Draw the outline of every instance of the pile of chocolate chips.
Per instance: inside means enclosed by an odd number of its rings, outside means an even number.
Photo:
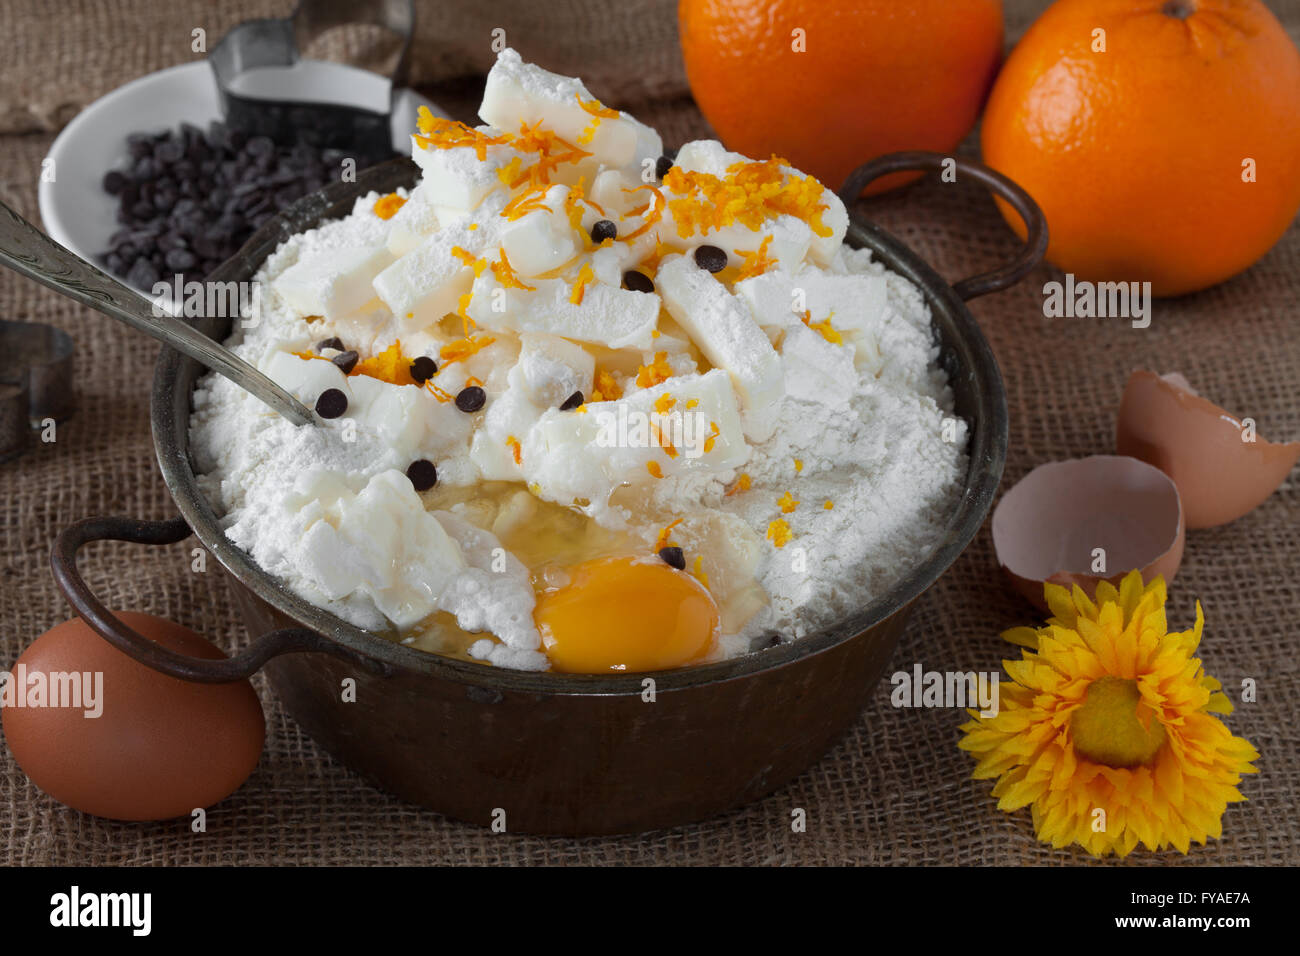
[[[192,124],[181,124],[181,129],[157,134],[135,133],[128,135],[129,166],[104,174],[103,189],[118,199],[117,221],[123,225],[109,239],[109,249],[99,257],[102,265],[137,288],[148,290],[161,279],[170,283],[177,273],[186,281],[200,280],[237,251],[259,226],[301,197],[339,179],[346,159],[352,159],[358,171],[375,160],[336,149],[317,147],[304,142],[284,148],[266,136],[254,136],[214,121],[205,132]]]

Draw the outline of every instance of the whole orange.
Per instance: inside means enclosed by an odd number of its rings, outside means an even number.
[[[760,159],[775,153],[834,188],[858,165],[884,153],[906,149],[952,150],[973,127],[1002,57],[1003,23],[1001,0],[680,0],[680,35],[687,73],[696,102],[726,147]],[[889,177],[867,190],[871,193],[898,184],[909,177]]]
[[[1024,186],[1045,210],[1050,232],[1049,260],[1086,280],[1150,281],[1155,295],[1177,295],[1214,285],[1252,265],[1281,237],[1300,207],[1300,54],[1274,16],[1257,0],[1058,0],[1035,22],[1007,60],[990,97],[981,133],[985,161]],[[1023,235],[1019,219],[1003,206],[1008,222]]]

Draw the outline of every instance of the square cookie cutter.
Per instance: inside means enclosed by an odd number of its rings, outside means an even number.
[[[303,141],[317,147],[350,151],[371,162],[391,157],[392,92],[406,83],[415,17],[412,0],[302,0],[287,19],[253,19],[234,26],[212,49],[207,60],[214,72],[227,125],[254,135],[266,135],[284,146]],[[304,60],[300,53],[330,29],[349,25],[379,26],[400,38],[400,48],[391,72],[382,75],[388,80],[388,108],[382,113],[356,105],[250,95],[238,89],[240,77],[265,68],[291,68]]]
[[[73,340],[67,333],[48,325],[0,319],[0,353],[5,359],[0,365],[0,462],[7,461],[22,454],[31,445],[33,429],[42,427],[48,419],[61,423],[75,411],[75,393],[73,377]]]

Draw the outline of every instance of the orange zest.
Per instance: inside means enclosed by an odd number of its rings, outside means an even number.
[[[447,149],[466,147],[474,149],[477,158],[481,162],[486,160],[486,154],[488,146],[505,145],[510,138],[504,135],[490,136],[483,132],[467,126],[461,122],[434,116],[427,107],[421,106],[418,111],[417,124],[419,131],[415,136],[416,141],[424,148]]]
[[[660,530],[654,548],[656,552],[670,545],[672,530],[685,519],[678,518]]]
[[[660,466],[657,461],[648,461],[646,465],[647,472],[653,477],[657,479],[661,479],[664,477]]]
[[[620,115],[619,111],[605,107],[596,99],[589,102],[584,102],[579,94],[575,93],[575,97],[580,107],[592,117],[591,122],[579,136],[577,141],[579,145],[586,145],[591,143],[603,118],[617,119]]]
[[[428,391],[441,403],[446,403],[453,402],[455,397],[448,392],[437,385],[431,380],[425,382],[424,388]]]
[[[749,490],[752,486],[752,481],[751,476],[747,473],[741,473],[733,487],[726,492],[725,496],[729,497],[740,492]]]
[[[513,288],[528,291],[535,291],[535,287],[526,284],[519,280],[508,260],[505,248],[500,248],[500,260],[490,265],[491,272],[503,288]]]
[[[697,232],[705,233],[738,223],[758,232],[765,222],[783,215],[791,215],[807,223],[815,234],[824,237],[832,235],[832,230],[822,222],[822,214],[829,206],[824,200],[824,188],[814,177],[786,174],[787,161],[773,155],[770,160],[737,162],[728,167],[724,178],[674,165],[665,176],[662,183],[677,196],[667,202],[680,236],[687,239]]]
[[[511,451],[513,460],[516,465],[522,465],[521,444],[516,436],[511,435],[506,438],[505,442]]]
[[[606,370],[601,370],[596,373],[594,380],[594,386],[590,400],[594,402],[609,401],[615,401],[622,397],[622,390],[610,372]]]
[[[530,186],[510,199],[502,211],[501,216],[510,221],[518,220],[528,213],[546,209],[544,202],[549,186],[544,183],[538,183]]]
[[[406,203],[407,199],[393,192],[379,198],[373,206],[373,212],[379,218],[385,220],[391,219],[394,214]]]
[[[468,315],[468,308],[472,300],[473,294],[472,290],[459,296],[457,309],[455,314],[462,318],[462,326],[464,338],[467,340],[471,337],[472,328],[476,328],[476,324],[472,318]]]
[[[569,143],[551,131],[541,128],[541,119],[530,126],[521,121],[520,133],[509,140],[511,147],[520,152],[537,156],[537,161],[527,169],[517,173],[515,181],[507,183],[512,189],[526,181],[536,186],[551,183],[551,176],[562,163],[575,163],[592,155],[573,144]]]
[[[667,352],[656,352],[653,361],[650,365],[643,365],[639,367],[636,377],[636,383],[639,388],[648,388],[662,383],[674,375],[673,370],[667,361]]]
[[[669,440],[664,437],[661,431],[655,423],[651,422],[649,428],[654,444],[663,449],[669,458],[674,459],[679,458],[679,453],[675,447]]]
[[[831,322],[834,312],[829,313],[826,318],[818,322],[811,322],[811,310],[804,312],[801,317],[803,324],[816,331],[827,341],[833,344],[843,345],[843,338],[840,332],[832,327]]]
[[[622,237],[625,241],[636,238],[647,232],[662,219],[662,215],[667,203],[664,194],[654,184],[644,184],[629,190],[625,189],[624,192],[633,193],[643,190],[649,190],[652,197],[645,207],[639,207],[637,211],[628,213],[628,215],[644,215],[643,222],[639,227]]]
[[[800,502],[794,499],[791,493],[787,490],[777,502],[778,506],[782,512],[786,514],[793,513]]]
[[[411,361],[402,355],[400,341],[396,341],[384,351],[357,363],[350,375],[364,375],[393,385],[412,385],[417,384],[411,374],[410,369]]]
[[[569,299],[570,303],[576,305],[582,304],[587,286],[595,279],[594,273],[589,263],[584,263],[581,268],[573,286]]]
[[[747,252],[743,251],[737,251],[743,260],[736,278],[739,281],[763,274],[778,264],[779,260],[775,258],[768,258],[767,251],[773,237],[769,234],[763,238],[757,250]]]
[[[481,275],[488,264],[484,259],[475,256],[460,246],[454,246],[451,250],[451,255],[459,260],[474,271],[476,277]]]
[[[460,361],[465,361],[495,341],[494,337],[485,335],[474,338],[467,338],[453,342],[440,348],[439,353],[444,366]]]
[[[691,573],[705,588],[709,588],[709,578],[706,572],[702,570],[703,560],[703,555],[695,555]]]
[[[765,534],[766,539],[772,541],[775,547],[779,549],[783,547],[793,538],[793,534],[787,522],[782,519],[775,519],[769,525]]]
[[[716,440],[720,433],[719,425],[712,420],[710,423],[711,429],[710,433],[706,436],[703,447],[704,452],[708,453],[712,452],[716,444]]]

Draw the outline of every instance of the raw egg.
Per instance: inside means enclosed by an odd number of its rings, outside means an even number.
[[[1188,529],[1206,528],[1231,522],[1255,508],[1280,485],[1300,457],[1300,442],[1268,443],[1242,421],[1196,393],[1182,376],[1176,373],[1160,376],[1148,370],[1133,371],[1124,390],[1117,422],[1117,451],[1155,465],[1171,477],[1179,489]]]
[[[1133,458],[1118,456],[1095,456],[1040,465],[1005,493],[992,514],[992,538],[997,559],[1018,592],[1044,611],[1043,582],[1079,586],[1092,598],[1101,579],[1116,585],[1129,570],[1140,569],[1145,582],[1160,574],[1169,583],[1181,563],[1185,541],[1184,523],[1178,490],[1172,480],[1159,469]]]
[[[19,766],[37,787],[65,805],[93,815],[120,820],[159,820],[185,816],[223,800],[243,784],[259,760],[266,730],[259,700],[248,681],[204,685],[165,676],[139,663],[106,642],[79,618],[45,632],[22,654],[9,673],[4,690],[3,725],[6,740]],[[176,652],[205,659],[222,659],[223,653],[198,634],[171,621],[141,613],[116,612],[119,619],[144,636]]]
[[[547,654],[555,671],[574,673],[634,672],[676,668],[702,659],[712,648],[719,622],[719,609],[708,591],[692,576],[669,566],[657,557],[615,557],[591,560],[567,569],[563,584],[538,596],[535,615]]]

